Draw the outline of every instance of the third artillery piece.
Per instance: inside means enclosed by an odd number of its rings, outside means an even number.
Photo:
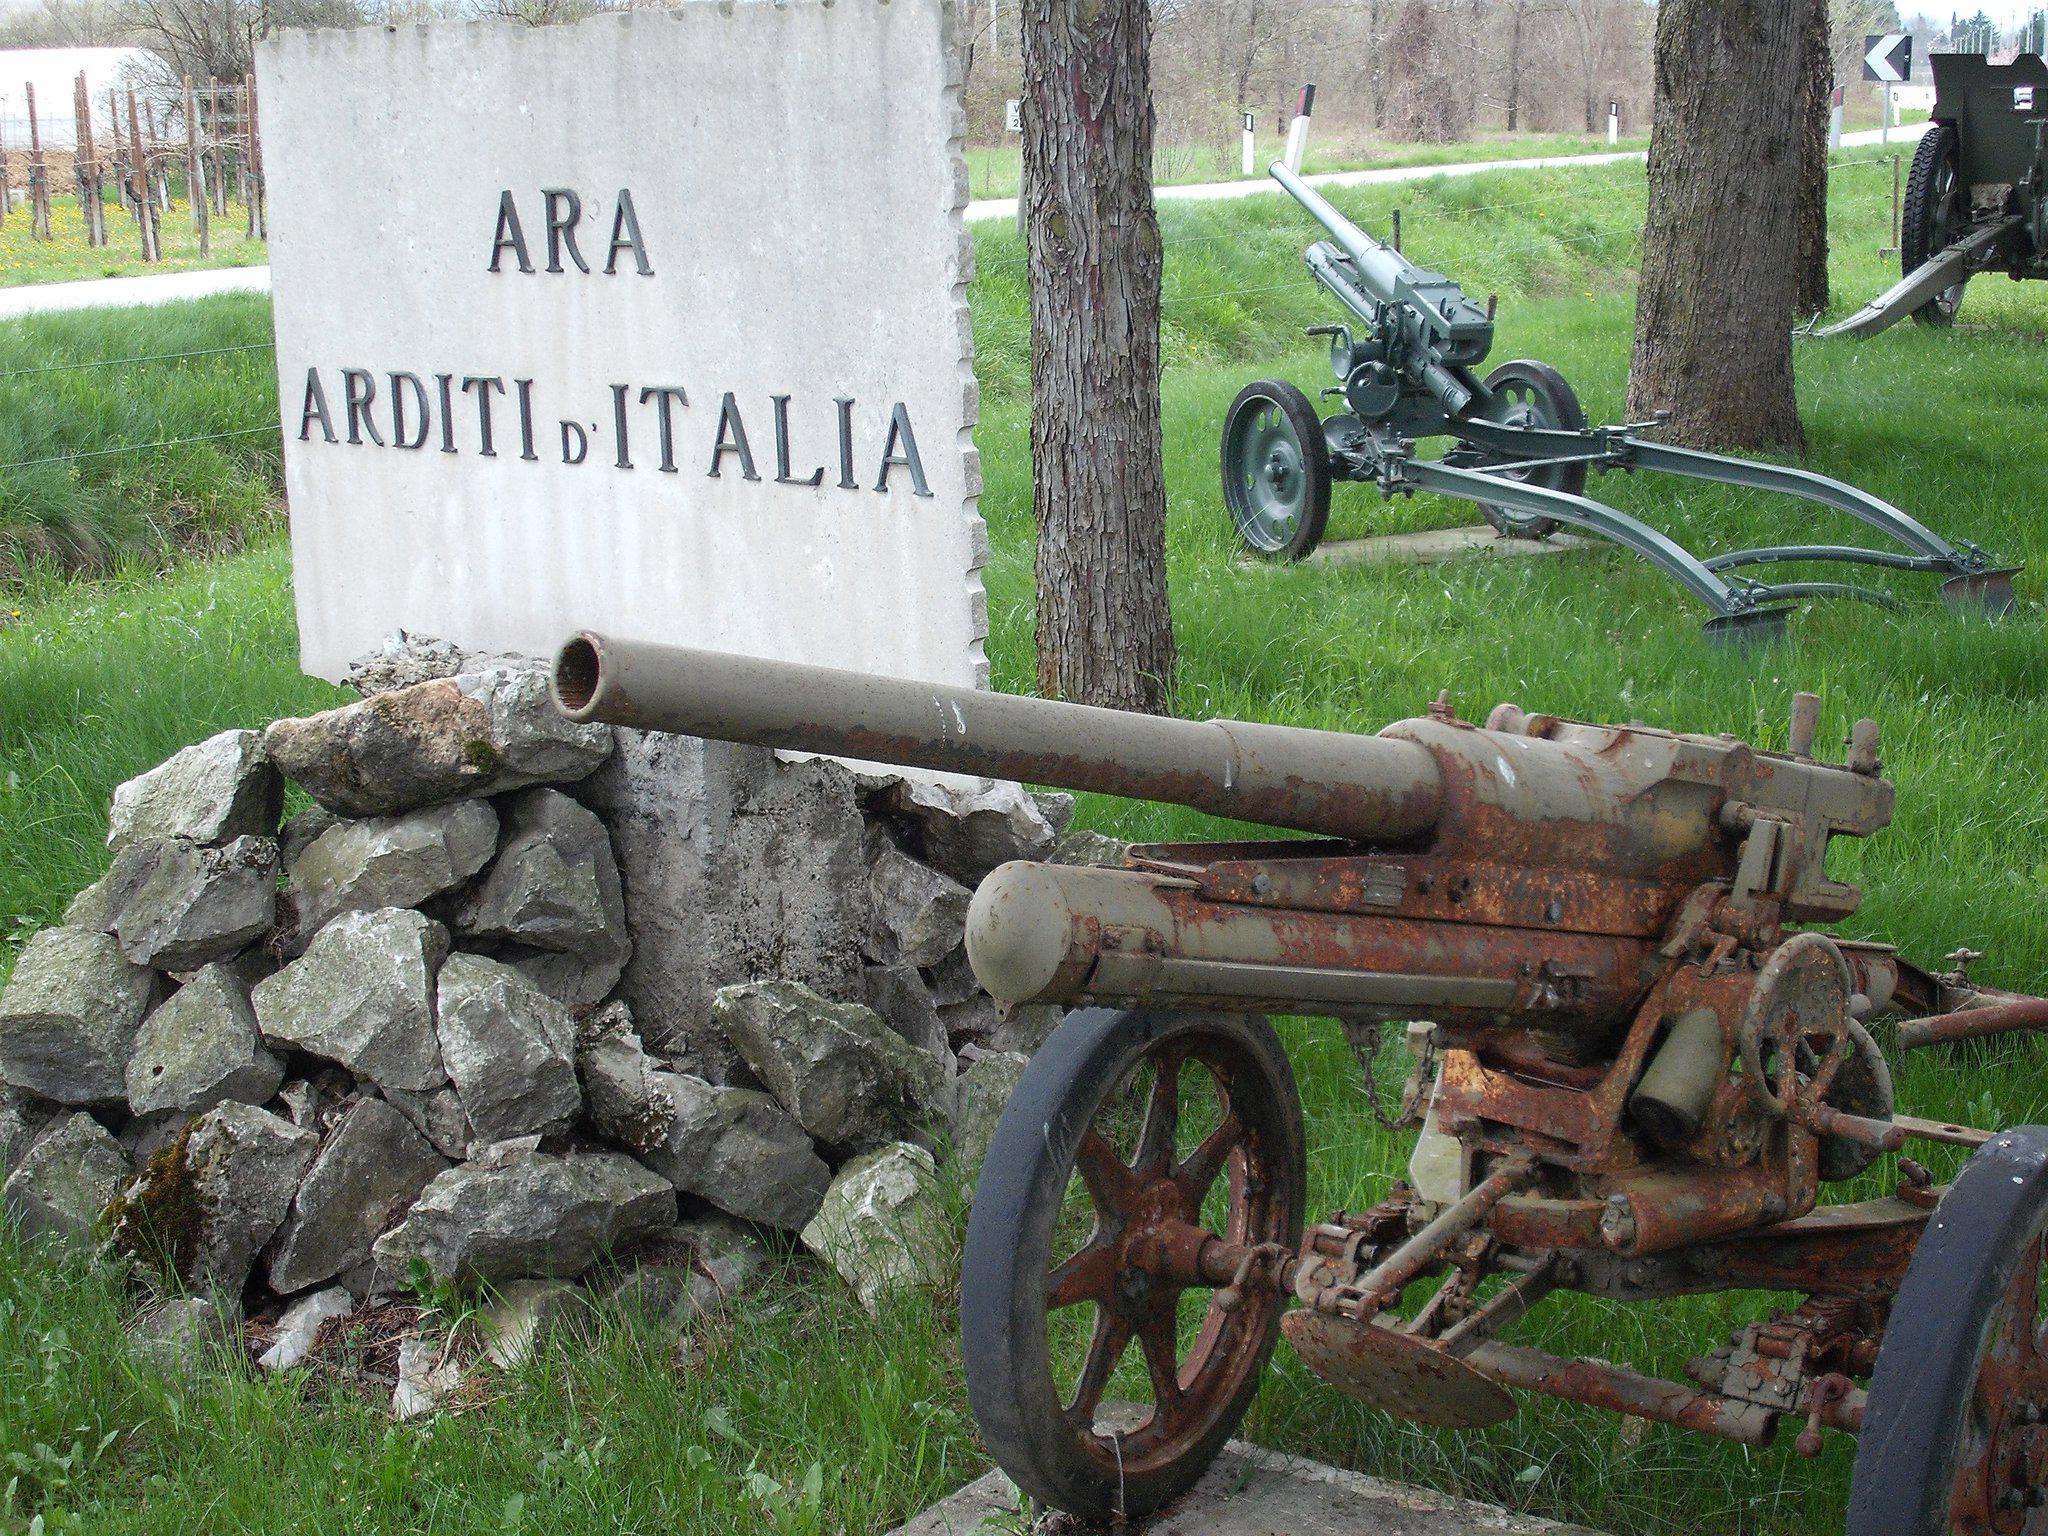
[[[1892,504],[1838,480],[1809,471],[1667,445],[1642,435],[1657,423],[1589,428],[1575,393],[1558,371],[1538,361],[1514,360],[1478,374],[1494,342],[1493,305],[1476,303],[1450,277],[1424,269],[1363,231],[1282,163],[1270,172],[1330,235],[1305,253],[1309,270],[1349,314],[1347,322],[1313,328],[1329,337],[1341,411],[1322,419],[1303,391],[1282,380],[1260,380],[1242,390],[1225,417],[1221,457],[1223,500],[1247,548],[1267,558],[1301,559],[1324,535],[1333,480],[1371,483],[1386,497],[1428,491],[1470,500],[1503,535],[1536,538],[1564,526],[1614,541],[1653,563],[1709,608],[1711,637],[1753,638],[1781,633],[1792,600],[1820,596],[1854,597],[1896,607],[1889,593],[1833,580],[1754,580],[1744,570],[1815,562],[1938,574],[1949,603],[2000,615],[2013,605],[2012,568],[1969,542],[1952,543]],[[1588,471],[1650,471],[1789,496],[1843,513],[1888,537],[1896,549],[1809,543],[1740,549],[1701,558],[1640,519],[1584,495]],[[1437,460],[1416,453],[1417,438],[1454,438],[1454,449]]]
[[[2048,1127],[1986,1132],[1900,1114],[1873,1024],[1903,1014],[1900,1046],[2048,1024],[2048,1003],[1995,994],[1819,929],[1854,912],[1860,893],[1827,872],[1830,840],[1879,833],[1893,811],[1874,724],[1859,723],[1839,764],[1816,755],[1817,700],[1798,696],[1785,753],[1760,752],[1732,738],[1585,724],[1500,706],[1480,728],[1440,704],[1373,737],[1227,721],[1198,723],[581,635],[557,659],[555,696],[570,717],[1151,799],[1313,837],[1134,848],[1119,869],[1005,864],[975,893],[966,941],[976,977],[1001,1003],[1075,1006],[1037,1054],[1006,1109],[982,1170],[967,1241],[962,1311],[969,1396],[989,1448],[1019,1485],[1042,1501],[1090,1517],[1151,1512],[1190,1486],[1244,1414],[1280,1332],[1316,1373],[1387,1411],[1435,1424],[1483,1427],[1517,1411],[1512,1390],[1538,1392],[1757,1445],[1790,1426],[1807,1455],[1832,1431],[1858,1433],[1850,1536],[1953,1536],[2048,1527]],[[1267,1013],[1340,1020],[1369,1068],[1380,1025],[1406,1023],[1415,1052],[1410,1176],[1379,1203],[1305,1226],[1304,1122],[1290,1063]],[[1515,1322],[1559,1290],[1630,1302],[1743,1289],[1803,1296],[1693,1360],[1684,1383],[1510,1341]],[[1835,1204],[1823,1196],[1915,1138],[1977,1149],[1951,1186],[1904,1157],[1877,1197]]]

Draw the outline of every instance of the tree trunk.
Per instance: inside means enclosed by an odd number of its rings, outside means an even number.
[[[1811,0],[1663,0],[1657,12],[1654,54],[1655,103],[1641,275],[1627,409],[1634,419],[1670,412],[1664,436],[1694,446],[1798,451],[1803,445],[1792,374],[1791,333],[1797,284],[1797,210],[1804,103],[1804,39]]]
[[[1829,167],[1828,130],[1833,82],[1833,64],[1828,0],[1808,0],[1804,41],[1803,116],[1800,145],[1800,178],[1797,211],[1797,279],[1794,311],[1803,319],[1826,310],[1829,298],[1827,212]]]
[[[1519,2],[1513,6],[1507,59],[1508,75],[1505,114],[1507,132],[1518,132],[1522,69],[1522,53],[1525,4]]]
[[[1027,203],[1032,356],[1031,439],[1037,526],[1037,667],[1040,692],[1081,702],[1157,713],[1168,710],[1173,692],[1174,653],[1165,564],[1165,507],[1159,391],[1159,336],[1162,251],[1150,177],[1155,119],[1149,91],[1149,11],[1146,0],[1025,0],[1022,17],[1024,114],[1023,181]]]

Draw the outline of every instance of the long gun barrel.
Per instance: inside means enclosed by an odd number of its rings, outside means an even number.
[[[1372,306],[1385,305],[1399,312],[1399,326],[1414,343],[1432,353],[1432,361],[1465,364],[1480,362],[1491,348],[1493,326],[1485,308],[1473,300],[1448,276],[1419,267],[1399,251],[1364,232],[1283,163],[1274,162],[1269,173],[1328,233],[1336,248],[1320,244],[1310,248],[1306,258],[1312,273],[1361,319],[1378,325]]]
[[[1441,807],[1440,774],[1431,752],[1409,741],[1235,721],[1195,722],[714,652],[631,642],[584,632],[561,650],[553,677],[557,704],[569,717],[939,771],[1017,780],[1178,804],[1235,820],[1368,842],[1399,842],[1430,830]]]
[[[1890,816],[1891,788],[1875,775],[1875,736],[1864,739],[1852,766],[1760,754],[1731,739],[1582,724],[1500,707],[1484,730],[1436,709],[1370,737],[1232,721],[1193,722],[714,652],[633,642],[581,632],[562,647],[552,676],[556,702],[568,718],[1173,803],[1231,819],[1319,834],[1323,840],[1149,848],[1121,870],[1009,863],[983,881],[968,915],[967,954],[984,987],[1003,1002],[1133,999],[1405,1017],[1478,1022],[1572,1011],[1588,1030],[1604,1030],[1637,1005],[1669,923],[1703,887],[1805,922],[1853,912],[1859,893],[1827,876],[1829,837],[1875,832]]]

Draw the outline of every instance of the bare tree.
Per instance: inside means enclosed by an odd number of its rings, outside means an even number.
[[[1796,206],[1800,175],[1799,141],[1805,115],[1803,43],[1812,0],[1664,0],[1658,10],[1654,59],[1656,98],[1628,410],[1635,418],[1670,412],[1666,431],[1678,442],[1701,446],[1796,450],[1803,446],[1791,363],[1791,331],[1797,282],[1797,228],[1786,212]]]
[[[269,30],[286,27],[355,25],[365,18],[355,0],[122,0],[119,13],[124,30],[141,46],[156,54],[163,64],[145,71],[146,83],[167,89],[185,78],[239,81],[253,69],[254,41]]]
[[[1037,646],[1040,691],[1098,705],[1163,713],[1172,701],[1175,659],[1167,588],[1159,335],[1162,250],[1151,185],[1154,115],[1150,91],[1150,19],[1146,0],[1025,0],[1022,22],[1024,157],[1032,347],[1031,445],[1037,525]]]

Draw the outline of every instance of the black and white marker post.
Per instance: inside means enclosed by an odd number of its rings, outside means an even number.
[[[1246,179],[1255,175],[1256,140],[1255,135],[1255,116],[1251,111],[1242,112],[1241,123],[1242,149],[1241,173]]]
[[[1289,124],[1283,161],[1291,172],[1300,172],[1308,134],[1315,92],[1314,83],[1306,83],[1301,88],[1295,116]]]

